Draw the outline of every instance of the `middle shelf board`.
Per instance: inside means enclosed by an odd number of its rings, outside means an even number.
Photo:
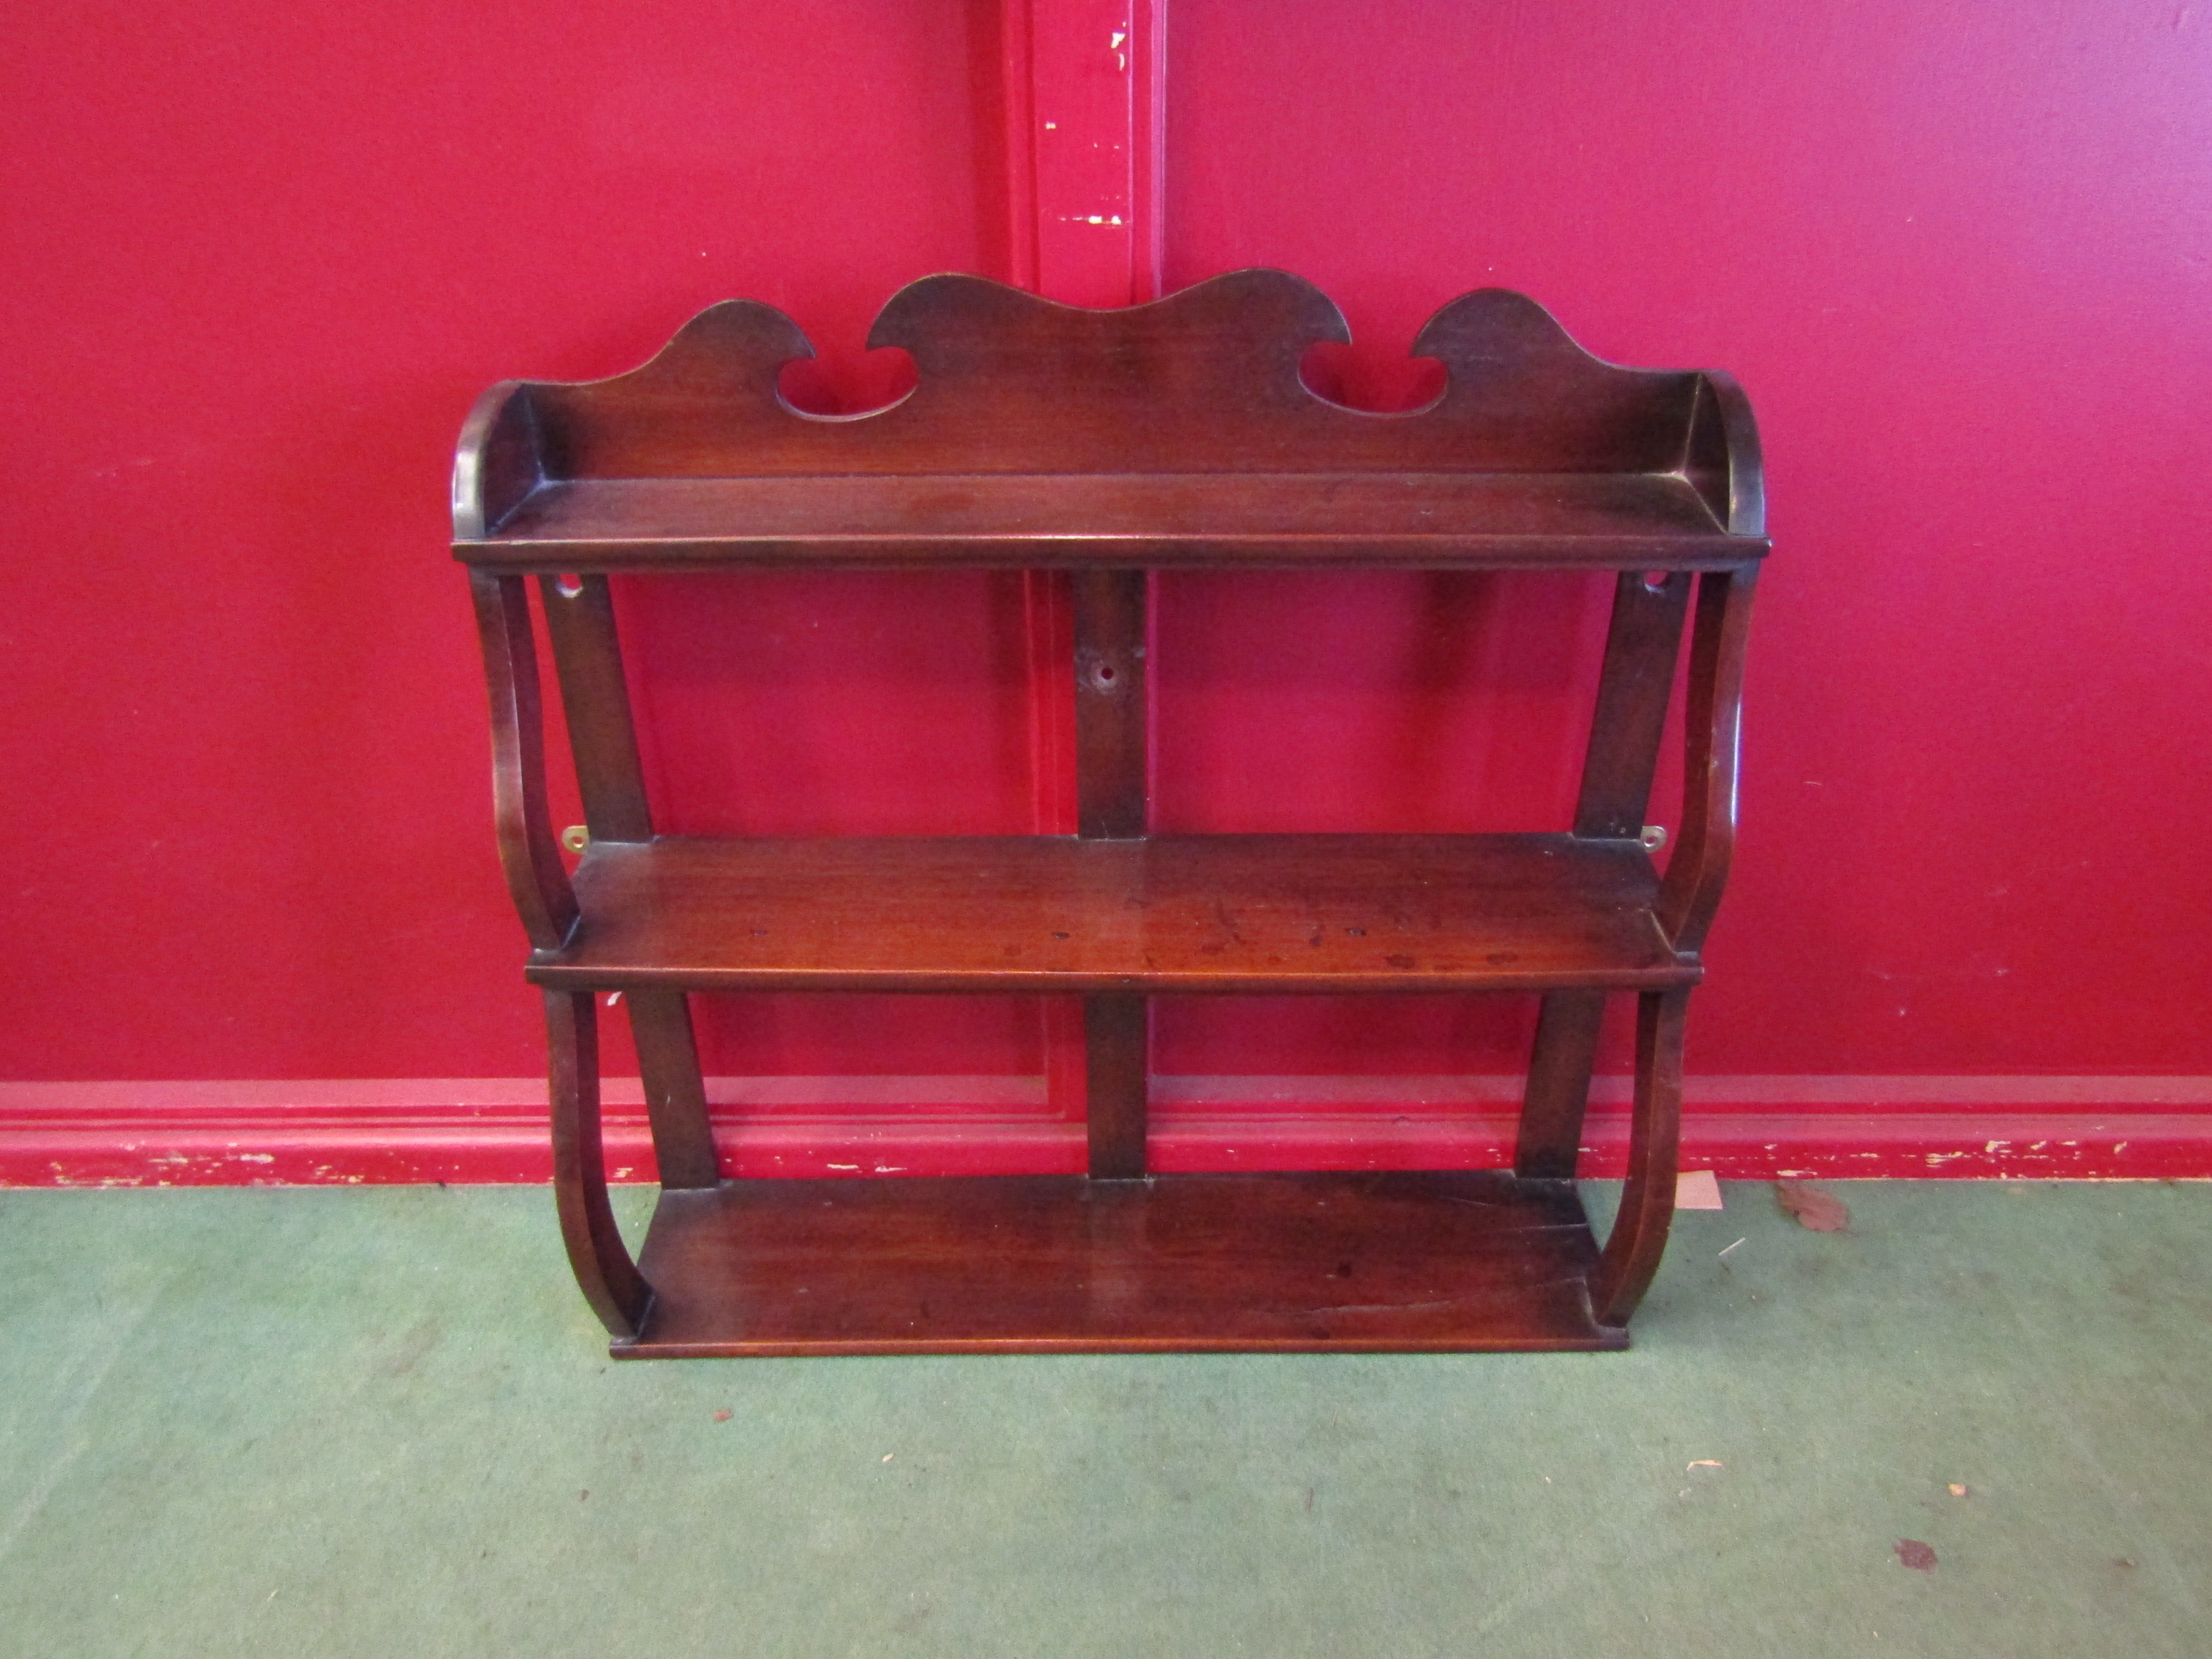
[[[529,980],[555,988],[987,993],[1367,992],[1539,991],[1573,988],[1649,990],[1696,982],[1699,965],[1677,958],[1655,916],[1658,878],[1638,842],[1518,833],[1491,836],[1306,835],[1179,836],[1115,842],[1060,836],[770,840],[665,837],[649,842],[593,842],[574,879],[582,918],[566,947],[532,957]]]

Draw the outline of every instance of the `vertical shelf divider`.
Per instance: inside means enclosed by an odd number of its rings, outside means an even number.
[[[1087,840],[1138,841],[1150,835],[1150,800],[1146,635],[1149,574],[1141,569],[1080,570],[1073,580],[1079,836]],[[1146,1174],[1149,1069],[1149,1000],[1139,994],[1086,997],[1085,1022],[1088,1170],[1093,1179],[1133,1179]]]

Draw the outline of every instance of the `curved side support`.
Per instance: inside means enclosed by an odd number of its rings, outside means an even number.
[[[1620,1210],[1589,1285],[1593,1313],[1600,1326],[1624,1327],[1647,1290],[1663,1254],[1674,1212],[1679,1149],[1683,1027],[1689,992],[1686,988],[1643,994],[1639,999],[1635,1093],[1628,1176]]]
[[[588,1302],[617,1340],[632,1340],[642,1330],[653,1301],[653,1289],[634,1263],[620,1236],[608,1200],[601,1137],[597,1029],[592,994],[548,991],[545,995],[548,1024],[554,1183],[561,1228],[570,1263]]]
[[[1767,532],[1767,463],[1759,444],[1759,422],[1752,414],[1752,403],[1732,374],[1705,368],[1705,392],[1698,404],[1712,410],[1727,485],[1721,499],[1729,535],[1765,535]],[[1693,432],[1690,467],[1697,469],[1697,434]]]
[[[456,541],[481,540],[495,529],[545,478],[536,419],[526,385],[505,380],[481,395],[464,425],[457,447],[451,484],[453,520]]]
[[[1659,921],[1678,954],[1698,954],[1719,902],[1732,856],[1736,823],[1741,700],[1746,639],[1759,567],[1749,564],[1733,570],[1705,573],[1699,580],[1686,714],[1685,795],[1680,837],[1666,872],[1656,909]]]
[[[564,944],[580,913],[553,835],[546,793],[542,712],[534,639],[524,579],[471,569],[470,576],[489,693],[493,746],[495,817],[501,863],[514,901],[532,947],[548,951]]]

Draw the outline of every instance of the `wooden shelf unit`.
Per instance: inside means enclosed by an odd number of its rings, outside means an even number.
[[[799,413],[775,390],[778,370],[812,350],[788,317],[745,301],[711,307],[640,370],[589,385],[504,382],[481,398],[463,434],[454,474],[455,554],[470,566],[491,696],[498,845],[548,1010],[556,1198],[570,1261],[621,1355],[1188,1348],[1616,1348],[1662,1255],[1673,1206],[1683,1016],[1732,849],[1743,644],[1765,532],[1758,441],[1747,401],[1723,374],[1620,368],[1589,356],[1532,301],[1493,289],[1453,301],[1415,341],[1448,374],[1437,402],[1406,415],[1352,411],[1310,392],[1298,368],[1310,346],[1349,337],[1327,298],[1283,272],[1243,271],[1124,311],[1071,309],[972,276],[928,277],[892,297],[868,341],[912,353],[918,383],[890,409],[847,419]],[[782,566],[1065,568],[1075,617],[1076,836],[792,840],[657,836],[641,777],[607,575]],[[1620,575],[1575,822],[1559,835],[1152,836],[1148,823],[1144,622],[1151,569],[1327,568],[1616,570]],[[692,992],[1060,993],[1084,999],[1089,1119],[1089,1176],[767,1182],[720,1180],[685,998]],[[1512,1171],[1151,1176],[1145,1167],[1146,995],[1164,994],[1540,993],[1541,1009]],[[614,1229],[599,1147],[595,993],[627,993],[664,1189],[639,1263]],[[1630,1173],[1618,1220],[1601,1249],[1572,1185],[1604,997],[1639,999]],[[548,814],[530,575],[537,576],[592,842],[571,879]],[[1640,838],[1686,621],[1691,632],[1682,827],[1662,875]]]

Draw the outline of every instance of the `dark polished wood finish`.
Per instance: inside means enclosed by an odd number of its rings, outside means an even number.
[[[788,407],[775,390],[778,369],[812,349],[789,318],[755,301],[731,301],[701,313],[642,368],[589,386],[503,383],[481,400],[464,434],[455,483],[457,550],[473,564],[539,571],[673,568],[775,564],[1212,567],[1361,563],[1426,567],[1731,568],[1765,551],[1749,407],[1724,375],[1622,368],[1589,356],[1532,301],[1484,289],[1449,303],[1420,332],[1414,350],[1445,363],[1447,390],[1426,410],[1385,416],[1347,409],[1315,395],[1300,380],[1298,361],[1313,344],[1349,338],[1340,313],[1312,286],[1279,272],[1253,270],[1218,278],[1150,305],[1109,312],[1078,311],[972,276],[933,276],[901,291],[879,316],[870,343],[911,351],[920,380],[899,404],[864,417],[814,417]]]
[[[624,997],[637,1054],[660,1184],[672,1188],[711,1187],[720,1178],[688,1000],[681,992],[640,990],[629,991]]]
[[[1600,838],[1638,837],[1645,820],[1692,578],[1680,571],[1669,573],[1624,572],[1618,580],[1598,696],[1574,822],[1577,836]]]
[[[603,574],[543,578],[539,585],[589,836],[596,844],[651,842],[653,834],[608,581]],[[679,993],[639,989],[627,1001],[662,1184],[675,1187],[711,1186],[720,1178],[689,1007]]]
[[[604,574],[575,578],[541,577],[539,588],[589,833],[594,842],[647,842],[653,835],[608,583]]]
[[[1146,1174],[1147,1085],[1149,1052],[1148,1003],[1142,996],[1089,996],[1084,1000],[1086,1063],[1086,1107],[1089,1176],[1097,1179],[1133,1179]]]
[[[1655,1275],[1664,1249],[1674,1211],[1678,1164],[1683,1022],[1689,994],[1686,988],[1639,997],[1635,1092],[1628,1176],[1619,1212],[1589,1288],[1595,1316],[1601,1326],[1623,1328]]]
[[[1607,1000],[1603,992],[1576,990],[1553,992],[1542,997],[1519,1124],[1514,1168],[1517,1175],[1528,1179],[1571,1179],[1576,1175],[1585,1114]]]
[[[1688,956],[1698,953],[1718,905],[1732,856],[1735,833],[1745,644],[1757,576],[1756,566],[1700,577],[1686,715],[1686,751],[1682,828],[1668,869],[1660,902],[1661,921],[1678,951]]]
[[[1150,827],[1147,663],[1150,577],[1143,569],[1086,568],[1075,571],[1069,580],[1073,637],[1078,834],[1085,842],[1121,842],[1141,848]],[[1146,1174],[1149,1058],[1149,1006],[1141,995],[1092,995],[1083,999],[1088,1172],[1095,1179],[1133,1179]],[[1044,896],[1046,906],[1063,910],[1062,925],[1050,929],[1054,945],[1080,938],[1088,944],[1114,931],[1121,915],[1107,921],[1097,902],[1118,913],[1150,905],[1139,884],[1109,879],[1109,890],[1092,890],[1089,902]],[[1003,851],[993,849],[984,884],[994,890],[1004,868]],[[966,938],[981,938],[972,910],[960,924]],[[1079,851],[1077,862],[1099,867],[1096,855]],[[1003,952],[1009,942],[1001,935],[991,946]]]
[[[1247,568],[1356,565],[1427,568],[1730,568],[1747,556],[1742,542],[1726,534],[1692,483],[1675,475],[1271,474],[1230,472],[1061,476],[939,475],[925,478],[592,479],[548,481],[485,541],[463,547],[471,562],[488,568],[533,571],[671,570],[754,567]]]
[[[1149,829],[1146,665],[1147,579],[1142,570],[1087,569],[1077,572],[1071,583],[1073,614],[1079,834],[1085,838],[1127,840],[1143,837]]]
[[[1686,572],[1626,571],[1618,578],[1598,695],[1575,817],[1574,835],[1582,838],[1638,837],[1646,817],[1692,578]],[[1604,1008],[1603,996],[1589,991],[1554,992],[1541,1005],[1516,1148],[1515,1170],[1526,1178],[1571,1178],[1575,1172]]]
[[[1596,1349],[1626,1346],[1627,1333],[1595,1320],[1584,1285],[1596,1255],[1580,1202],[1569,1182],[1520,1182],[1499,1171],[1158,1176],[1144,1182],[1050,1178],[732,1181],[715,1192],[664,1194],[642,1258],[659,1297],[644,1337],[615,1344],[617,1356],[1133,1350],[1379,1350]]]
[[[1377,416],[1316,396],[1298,372],[1310,347],[1349,337],[1334,305],[1295,276],[1255,270],[1128,310],[1084,312],[969,276],[932,276],[893,296],[868,342],[911,352],[919,380],[894,406],[852,418],[804,415],[778,394],[777,371],[812,348],[783,313],[747,301],[711,307],[641,369],[590,385],[507,382],[484,395],[465,428],[454,474],[455,552],[471,569],[491,700],[498,846],[549,1012],[556,1195],[571,1263],[623,1355],[1096,1349],[1615,1347],[1662,1254],[1674,1198],[1684,1014],[1733,849],[1744,646],[1756,570],[1767,549],[1760,453],[1748,400],[1725,374],[1623,368],[1590,357],[1532,301],[1497,289],[1462,295],[1430,320],[1413,348],[1445,365],[1445,390],[1425,410]],[[788,566],[1008,566],[1071,571],[1079,835],[854,841],[684,840],[653,833],[605,574]],[[1152,837],[1147,805],[1147,571],[1189,566],[1613,569],[1620,574],[1573,827],[1557,835]],[[1078,994],[1088,1048],[1088,1178],[720,1182],[685,996],[696,990]],[[1542,993],[1515,1173],[1145,1177],[1150,993]],[[628,994],[665,1187],[640,1272],[613,1227],[599,1144],[595,993]],[[1601,1252],[1571,1184],[1607,994],[1639,999],[1631,1175],[1619,1219]],[[592,841],[571,883],[547,810],[529,574],[538,574]],[[1688,612],[1691,627],[1682,826],[1662,875],[1639,842]]]
[[[1023,836],[757,841],[666,837],[648,844],[593,843],[575,876],[583,918],[566,947],[535,953],[527,971],[533,982],[570,988],[779,991],[1341,993],[1653,988],[1692,982],[1699,970],[1673,951],[1655,915],[1660,882],[1639,842],[1515,834],[1511,836],[1219,836],[1114,841]]]
[[[555,838],[547,801],[539,679],[526,592],[521,578],[472,571],[471,581],[490,697],[495,819],[500,854],[509,890],[531,944],[540,951],[564,944],[578,917],[577,905]]]
[[[695,316],[653,360],[633,372],[586,385],[506,382],[483,398],[464,438],[461,495],[482,511],[456,522],[459,540],[495,536],[531,492],[556,481],[863,476],[1380,473],[1674,475],[1706,489],[1716,513],[1738,450],[1723,432],[1713,477],[1685,470],[1697,413],[1719,376],[1620,368],[1590,356],[1533,300],[1500,289],[1475,290],[1449,303],[1422,328],[1413,352],[1444,363],[1446,391],[1425,410],[1380,416],[1334,404],[1308,390],[1298,366],[1312,345],[1350,339],[1338,308],[1310,284],[1281,271],[1250,270],[1217,277],[1148,305],[1101,312],[1066,307],[978,277],[945,274],[921,280],[894,295],[875,322],[867,344],[908,350],[919,372],[915,387],[890,408],[860,418],[808,416],[786,404],[775,386],[781,366],[813,350],[792,319],[757,301],[728,301]],[[1066,524],[1039,524],[1029,533],[1042,540],[1069,533]]]
[[[555,1189],[559,1221],[568,1258],[588,1303],[616,1339],[629,1338],[644,1328],[652,1307],[653,1290],[629,1255],[613,1217],[606,1189],[601,1131],[598,1037],[592,996],[548,992],[544,999],[549,1032],[550,1094]]]

